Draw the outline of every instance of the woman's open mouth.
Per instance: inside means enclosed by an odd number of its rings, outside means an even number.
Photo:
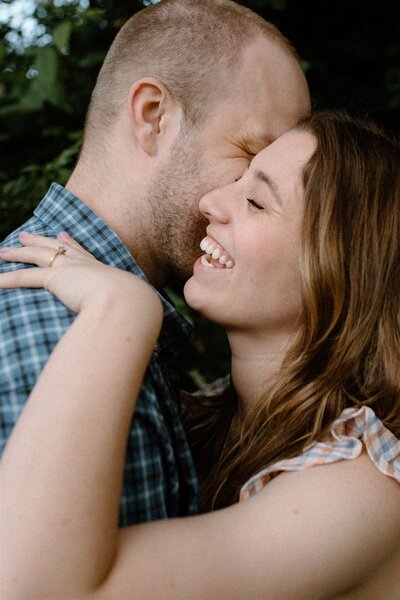
[[[235,264],[234,260],[229,254],[220,244],[208,236],[207,236],[200,242],[200,248],[205,254],[200,258],[203,265],[210,268],[227,269],[232,269]]]

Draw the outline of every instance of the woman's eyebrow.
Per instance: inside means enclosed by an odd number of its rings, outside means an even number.
[[[259,170],[258,169],[255,173],[255,177],[259,180],[268,185],[276,200],[280,207],[282,208],[282,201],[275,183],[267,174]]]

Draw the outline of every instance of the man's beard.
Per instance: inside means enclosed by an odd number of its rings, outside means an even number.
[[[205,230],[208,222],[201,214],[198,207],[200,198],[211,189],[207,170],[202,160],[201,154],[197,140],[191,140],[190,135],[182,135],[175,145],[168,160],[160,170],[156,180],[148,191],[147,200],[152,220],[150,229],[153,241],[152,246],[156,256],[158,264],[162,264],[168,280],[186,281],[192,274],[194,263],[201,253],[199,246],[201,240],[205,235]]]

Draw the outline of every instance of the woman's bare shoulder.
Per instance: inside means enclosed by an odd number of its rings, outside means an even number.
[[[338,512],[335,506],[341,505],[340,513],[343,518],[352,518],[356,522],[363,519],[366,514],[381,522],[385,521],[400,532],[400,486],[393,478],[383,474],[373,462],[364,448],[359,457],[349,460],[341,460],[326,465],[316,466],[299,471],[282,473],[271,481],[262,492],[269,496],[285,494],[290,499],[292,495],[290,490],[295,491],[300,504],[303,495],[312,506],[319,505],[323,498],[325,507],[329,506],[333,514]]]
[[[326,465],[306,469],[302,471],[282,473],[270,482],[258,495],[258,504],[264,502],[269,505],[280,505],[283,511],[290,512],[298,518],[299,527],[303,532],[305,545],[312,548],[314,544],[318,545],[315,534],[326,541],[327,552],[331,555],[332,564],[336,563],[339,570],[343,567],[343,575],[346,571],[346,561],[351,565],[351,570],[346,574],[356,582],[358,577],[361,582],[378,571],[395,556],[400,555],[400,486],[394,479],[383,474],[374,464],[365,449],[357,459],[343,460]]]

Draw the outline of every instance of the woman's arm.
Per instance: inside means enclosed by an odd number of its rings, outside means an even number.
[[[82,312],[53,353],[13,434],[1,465],[3,484],[2,554],[4,577],[1,596],[6,600],[223,600],[255,599],[294,600],[330,599],[358,585],[386,563],[400,559],[399,485],[379,474],[366,456],[298,473],[283,473],[249,501],[209,515],[138,525],[118,532],[117,519],[125,441],[137,391],[161,323],[161,308],[155,292],[128,274],[126,281],[111,269],[101,273],[92,265],[75,265],[68,271],[67,257],[58,257],[46,285]],[[39,285],[40,270],[17,278],[35,278]],[[41,259],[44,265],[49,261],[49,252]]]
[[[71,309],[80,311],[78,317],[54,350],[36,385],[8,443],[1,464],[1,533],[3,590],[15,590],[11,597],[21,600],[26,596],[18,593],[19,586],[30,580],[33,589],[49,589],[49,597],[60,598],[51,588],[68,590],[74,575],[85,590],[98,583],[98,574],[106,575],[115,556],[118,533],[117,524],[125,449],[129,426],[142,379],[160,330],[163,313],[160,299],[152,288],[133,275],[102,265],[88,256],[71,240],[66,256],[58,256],[53,267],[12,272],[1,276],[0,285],[10,284],[35,286],[42,285],[57,293]],[[38,246],[9,251],[6,257],[17,260],[29,259],[45,266],[61,242],[49,240],[50,247]],[[29,236],[29,243],[43,243],[40,238]],[[72,568],[59,568],[69,562]]]

